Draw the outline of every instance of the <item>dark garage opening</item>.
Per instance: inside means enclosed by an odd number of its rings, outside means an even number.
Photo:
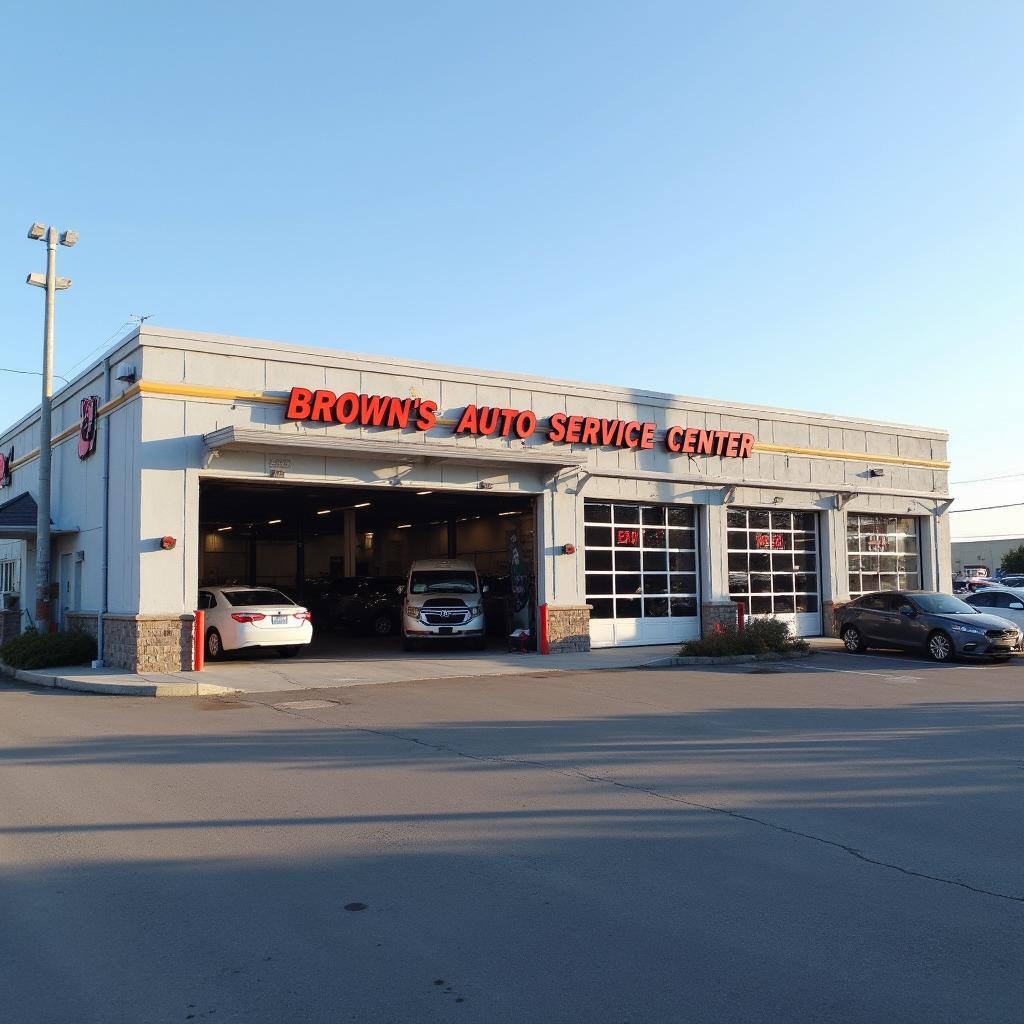
[[[534,496],[455,491],[412,486],[340,487],[204,479],[200,487],[199,586],[239,584],[276,587],[312,611],[316,652],[321,656],[330,651],[340,657],[399,650],[400,590],[411,562],[417,559],[453,557],[472,559],[488,590],[485,601],[489,646],[506,650],[508,633],[518,627],[530,628],[532,644],[536,636],[536,532]],[[516,610],[510,584],[511,562],[517,555],[526,573],[528,596],[525,607]]]

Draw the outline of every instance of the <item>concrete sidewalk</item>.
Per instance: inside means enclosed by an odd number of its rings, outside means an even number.
[[[67,668],[16,670],[0,665],[5,675],[31,685],[114,695],[172,697],[317,689],[457,678],[624,669],[656,665],[677,654],[678,644],[647,647],[626,647],[601,649],[586,653],[543,655],[488,652],[481,653],[433,652],[409,656],[344,658],[302,657],[291,659],[257,655],[244,658],[231,658],[208,665],[201,673],[186,672],[142,675],[115,669]]]

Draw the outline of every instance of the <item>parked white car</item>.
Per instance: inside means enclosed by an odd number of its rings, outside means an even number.
[[[1020,630],[1024,631],[1024,588],[1017,588],[994,585],[964,597],[965,601],[975,607],[1013,622]]]
[[[273,647],[281,656],[293,656],[310,643],[313,635],[312,616],[308,610],[273,588],[236,586],[202,588],[199,592],[198,609],[205,611],[205,655],[211,660],[220,657],[224,652],[257,647]]]

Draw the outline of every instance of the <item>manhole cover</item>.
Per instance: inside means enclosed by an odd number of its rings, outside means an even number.
[[[298,701],[284,702],[273,705],[276,708],[281,709],[296,710],[319,709],[335,706],[337,702],[322,700],[302,700]]]

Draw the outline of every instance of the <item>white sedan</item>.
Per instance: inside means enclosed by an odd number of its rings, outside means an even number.
[[[1008,620],[1015,624],[1020,630],[1024,631],[1024,588],[1015,588],[1000,586],[990,586],[963,598],[971,605],[987,612]]]
[[[293,656],[312,641],[313,632],[310,612],[276,589],[262,587],[224,586],[203,588],[199,593],[198,608],[205,612],[205,655],[211,660],[220,657],[224,652],[257,647],[273,647],[280,655]]]

